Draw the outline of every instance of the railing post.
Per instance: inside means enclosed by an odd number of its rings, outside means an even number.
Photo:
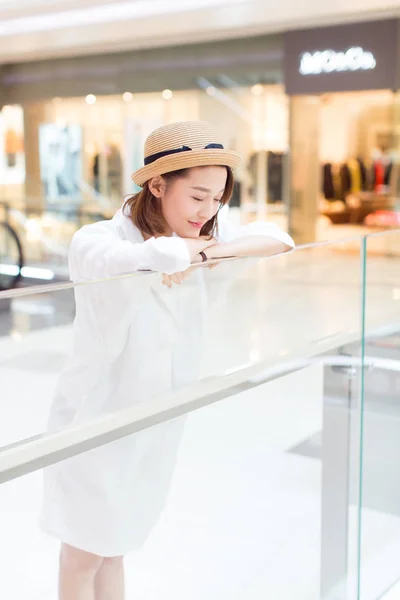
[[[348,554],[351,456],[352,404],[354,400],[356,368],[348,367],[337,367],[325,366],[324,374],[323,422],[322,445],[322,512],[321,535],[321,600],[351,600],[348,595],[347,583],[348,579]]]

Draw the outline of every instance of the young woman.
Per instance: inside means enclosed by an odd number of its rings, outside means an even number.
[[[217,221],[219,209],[229,202],[233,186],[233,171],[239,164],[238,154],[224,149],[207,122],[177,122],[160,128],[148,137],[145,146],[145,165],[131,177],[143,190],[128,200],[112,220],[86,226],[76,233],[71,244],[69,262],[71,279],[76,282],[94,279],[105,279],[99,283],[78,286],[75,291],[76,315],[74,326],[74,352],[60,378],[51,411],[49,427],[54,430],[81,423],[146,400],[152,396],[189,384],[198,378],[199,354],[202,320],[199,316],[206,309],[202,269],[190,268],[193,264],[223,257],[268,256],[286,251],[293,247],[292,239],[273,224],[259,223],[246,227],[232,228]],[[42,528],[62,542],[59,579],[59,600],[122,600],[124,596],[123,555],[143,544],[162,510],[168,492],[182,430],[183,419],[176,419],[56,464],[46,471],[44,501],[41,520]],[[139,277],[125,277],[109,280],[115,276],[142,270],[153,272]],[[188,277],[196,283],[171,292],[168,288],[182,283]]]

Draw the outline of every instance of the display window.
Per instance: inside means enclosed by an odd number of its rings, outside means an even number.
[[[399,158],[398,145],[399,133],[394,121],[394,93],[385,90],[331,94],[321,96],[320,117],[320,148],[321,170],[320,209],[322,214],[327,216],[333,224],[342,224],[371,225],[374,221],[373,214],[382,211],[390,211],[395,209],[399,192]]]
[[[179,120],[203,119],[209,121],[226,146],[239,152],[244,159],[236,174],[236,184],[231,204],[231,213],[238,220],[246,222],[272,213],[279,216],[285,216],[284,187],[284,175],[288,144],[288,102],[282,86],[256,84],[250,87],[217,88],[207,83],[200,89],[152,93],[99,96],[89,95],[84,98],[53,99],[51,106],[52,123],[40,125],[41,171],[44,194],[51,201],[78,200],[82,206],[111,213],[120,206],[123,196],[137,192],[130,175],[142,165],[145,139],[152,130],[164,124]],[[69,185],[64,185],[67,171]]]
[[[23,109],[19,106],[4,106],[0,112],[0,180],[3,185],[12,184],[19,184],[24,182],[25,178],[24,134],[23,117]]]
[[[375,21],[352,23],[288,32],[284,36],[284,72],[285,88],[290,97],[291,114],[290,125],[290,146],[292,158],[290,165],[290,229],[297,241],[305,242],[366,234],[373,228],[397,222],[399,191],[399,123],[396,90],[398,86],[398,19],[383,19]]]
[[[399,148],[400,131],[395,119],[399,113],[397,95],[388,90],[330,92],[307,96],[313,101],[308,115],[300,109],[289,118],[293,107],[283,85],[256,84],[246,87],[232,85],[223,87],[204,81],[197,89],[177,91],[166,90],[155,93],[124,94],[73,98],[55,98],[46,102],[46,122],[38,122],[39,177],[42,191],[42,207],[66,209],[71,206],[109,219],[120,206],[124,197],[137,191],[130,175],[142,165],[144,141],[152,130],[164,124],[179,120],[202,119],[208,121],[226,146],[240,153],[244,160],[235,174],[236,183],[229,209],[229,219],[244,223],[257,219],[271,219],[286,230],[290,225],[289,210],[293,213],[293,199],[304,197],[304,202],[314,203],[313,213],[304,211],[299,204],[298,212],[302,220],[297,229],[306,225],[304,220],[317,219],[315,239],[328,239],[343,234],[330,231],[338,225],[372,228],[376,212],[379,225],[390,221],[386,215],[396,208],[400,192]],[[4,107],[1,116],[2,132],[7,121],[7,136],[3,136],[2,169],[19,169],[20,177],[24,177],[23,142],[23,113],[20,107]],[[297,123],[302,122],[301,136],[293,135],[290,128]],[[307,153],[316,155],[309,159]],[[308,143],[314,137],[316,142]]]
[[[71,202],[80,202],[81,194],[82,166],[82,129],[80,125],[69,124],[46,123],[39,125],[39,140],[40,174],[45,198],[48,203],[63,202],[67,199]]]

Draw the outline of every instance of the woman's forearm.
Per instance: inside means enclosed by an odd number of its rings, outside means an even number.
[[[265,257],[287,252],[292,248],[274,238],[260,235],[253,235],[233,241],[229,243],[219,244],[209,247],[205,252],[208,259],[215,259],[227,257]]]

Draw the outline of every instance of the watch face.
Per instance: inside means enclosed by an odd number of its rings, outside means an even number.
[[[16,233],[9,225],[3,222],[0,222],[0,291],[11,289],[16,285],[21,276],[22,262],[22,250],[20,242]]]

